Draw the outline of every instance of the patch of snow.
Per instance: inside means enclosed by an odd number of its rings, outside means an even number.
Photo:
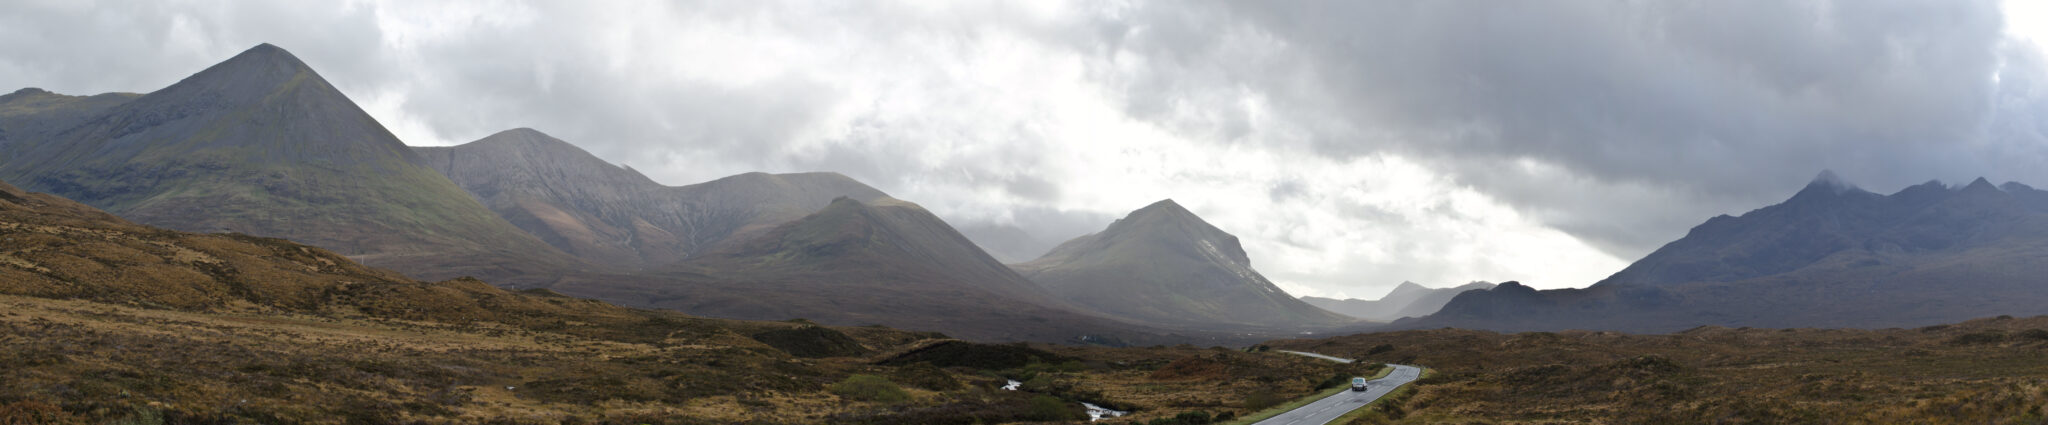
[[[1000,389],[1011,391],[1017,391],[1020,387],[1022,383],[1018,381],[1014,380],[1007,380],[1007,384]]]

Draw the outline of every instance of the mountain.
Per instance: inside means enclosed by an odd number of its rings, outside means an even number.
[[[611,164],[571,144],[535,130],[522,128],[504,131],[457,147],[414,147],[425,163],[449,178],[498,215],[549,244],[586,261],[615,268],[637,269],[677,262],[732,237],[762,231],[820,210],[835,198],[844,196],[867,202],[886,198],[886,194],[837,173],[770,174],[749,173],[700,184],[678,187],[663,186],[630,168]]]
[[[2048,313],[2048,274],[2041,273],[2041,258],[2048,258],[2048,193],[2014,182],[1997,187],[1982,177],[1957,188],[1930,181],[1886,196],[1868,192],[1825,172],[1786,201],[1735,217],[1717,216],[1606,279],[1585,289],[1540,291],[1517,285],[1461,294],[1434,316],[1395,323],[1400,329],[1449,326],[1505,330],[1602,329],[1664,333],[1704,325],[1767,327],[1912,327],[1999,314],[2026,315]]]
[[[0,161],[0,178],[16,182],[26,189],[57,194],[143,224],[186,231],[231,232],[293,239],[431,279],[464,275],[529,277],[537,271],[573,268],[580,263],[499,218],[422,161],[420,157],[295,56],[264,43],[167,87],[139,97],[59,98],[36,92],[16,92],[5,109],[41,110],[2,121],[9,138]]]
[[[1385,322],[1407,317],[1420,317],[1435,313],[1458,294],[1466,291],[1491,289],[1496,285],[1486,282],[1474,282],[1451,288],[1431,288],[1405,281],[1387,294],[1378,300],[1348,299],[1337,299],[1317,297],[1301,297],[1303,301],[1323,309],[1353,317],[1369,320]]]
[[[989,393],[1002,379],[968,368],[941,370],[930,363],[1008,369],[1022,368],[1026,360],[1053,363],[1076,360],[1023,346],[968,344],[928,332],[702,318],[666,311],[633,309],[536,290],[509,292],[470,278],[424,283],[387,270],[366,267],[329,251],[280,239],[233,234],[197,234],[147,227],[60,197],[24,191],[0,181],[0,330],[8,348],[0,354],[0,423],[517,423],[539,413],[577,423],[903,423],[891,404],[852,397],[822,408],[802,401],[834,398],[831,386],[854,372],[877,374],[938,395],[949,416],[941,422],[1021,422],[1034,393]],[[731,398],[744,397],[787,408],[740,408]],[[1065,402],[1074,417],[1083,413],[1079,402]],[[1165,364],[1171,357],[1145,360]]]
[[[1342,325],[1354,319],[1312,306],[1285,293],[1254,270],[1236,237],[1217,229],[1169,199],[1137,210],[1108,226],[1105,230],[1068,241],[1036,260],[1013,266],[1024,276],[1045,286],[1053,295],[1072,304],[1113,317],[1160,326],[1215,329],[1236,328],[1292,328]]]
[[[629,305],[671,309],[715,317],[774,320],[804,318],[830,324],[855,325],[880,324],[898,328],[934,330],[965,339],[991,341],[1042,341],[1123,344],[1161,341],[1134,327],[1070,310],[1044,290],[986,254],[937,217],[915,204],[885,197],[869,203],[842,197],[815,213],[719,246],[677,265],[642,274],[574,277],[549,289]]]
[[[0,96],[0,157],[10,157],[36,143],[49,138],[53,133],[76,126],[84,120],[95,117],[104,111],[142,96],[134,93],[108,93],[91,96],[70,96],[58,94],[35,88],[24,88],[13,93]],[[17,145],[10,141],[23,141]]]

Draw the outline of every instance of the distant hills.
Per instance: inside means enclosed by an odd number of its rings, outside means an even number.
[[[529,276],[578,267],[574,259],[516,228],[475,202],[445,177],[423,165],[416,154],[301,61],[279,47],[259,45],[170,86],[139,97],[121,94],[73,98],[24,89],[0,102],[8,135],[0,159],[0,177],[30,190],[57,194],[144,224],[188,231],[233,232],[301,241],[429,279],[464,275]]]
[[[1484,290],[1494,288],[1494,284],[1486,282],[1474,282],[1450,288],[1430,288],[1411,282],[1404,281],[1382,298],[1374,300],[1352,299],[1337,299],[1317,297],[1301,297],[1303,301],[1315,306],[1344,315],[1374,321],[1389,322],[1400,318],[1425,316],[1436,312],[1458,294],[1472,290]]]
[[[1886,195],[1868,192],[1824,172],[1787,201],[1738,216],[1718,216],[1608,278],[1586,289],[1539,291],[1512,282],[1491,290],[1462,293],[1435,315],[1395,323],[1398,328],[1456,327],[1501,330],[1595,329],[1666,333],[1703,325],[1767,327],[1912,327],[2004,314],[2029,315],[2048,313],[2048,278],[2041,266],[2048,257],[2048,193],[2015,182],[1997,186],[1981,178],[1956,188],[1933,181]]]
[[[458,147],[414,147],[425,163],[446,176],[500,216],[551,245],[592,263],[614,268],[637,269],[680,262],[734,236],[761,232],[820,210],[837,197],[870,202],[887,197],[883,192],[837,173],[770,174],[750,173],[678,188],[664,186],[627,167],[613,165],[569,143],[531,129],[511,129]]]
[[[1328,327],[1348,324],[1355,319],[1317,308],[1287,294],[1254,270],[1236,237],[1212,226],[1173,201],[1163,200],[1135,211],[1098,232],[1063,243],[1039,259],[1013,266],[1026,277],[1045,286],[1054,296],[1079,307],[1121,319],[1161,326],[1215,329]]]

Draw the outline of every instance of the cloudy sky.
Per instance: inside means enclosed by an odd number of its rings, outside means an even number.
[[[513,127],[534,127],[675,186],[748,171],[839,171],[931,209],[1002,255],[1025,258],[1159,199],[1172,198],[1242,239],[1257,268],[1297,295],[1376,297],[1404,279],[1441,287],[1473,280],[1518,280],[1540,288],[1587,286],[1716,214],[1737,214],[1785,199],[1824,168],[1880,193],[1932,179],[1961,183],[1978,176],[2048,186],[2047,68],[2038,40],[2048,41],[2048,9],[2024,2],[1966,1],[1169,1],[553,2],[342,2],[5,0],[0,18],[0,88],[38,87],[69,94],[152,91],[261,42],[293,51],[412,145],[454,145]]]

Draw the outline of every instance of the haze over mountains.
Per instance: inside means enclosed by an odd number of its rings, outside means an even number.
[[[1249,327],[1288,328],[1323,327],[1347,324],[1353,319],[1312,306],[1287,294],[1251,268],[1250,260],[1235,237],[1212,226],[1173,201],[1163,200],[1135,211],[1099,232],[1065,242],[1040,258],[1014,267],[1061,299],[1090,310],[1133,321],[1164,326],[1226,328]]]
[[[1539,291],[1510,282],[1492,290],[1462,293],[1435,315],[1396,323],[1399,328],[1459,327],[1502,330],[1602,329],[1642,332],[1670,332],[1702,325],[1769,327],[1912,327],[1996,315],[2048,314],[2048,274],[2040,273],[2048,252],[2048,193],[2015,182],[1996,186],[1981,178],[1956,188],[1932,181],[1887,195],[1868,192],[1824,172],[1787,201],[1738,216],[1717,216],[1623,270],[1586,289]]]
[[[1486,282],[1474,282],[1450,288],[1429,288],[1413,282],[1404,281],[1386,295],[1377,300],[1351,299],[1337,299],[1318,297],[1302,297],[1303,302],[1337,313],[1368,320],[1386,322],[1408,317],[1420,317],[1435,313],[1457,295],[1466,291],[1491,289],[1496,285]]]

